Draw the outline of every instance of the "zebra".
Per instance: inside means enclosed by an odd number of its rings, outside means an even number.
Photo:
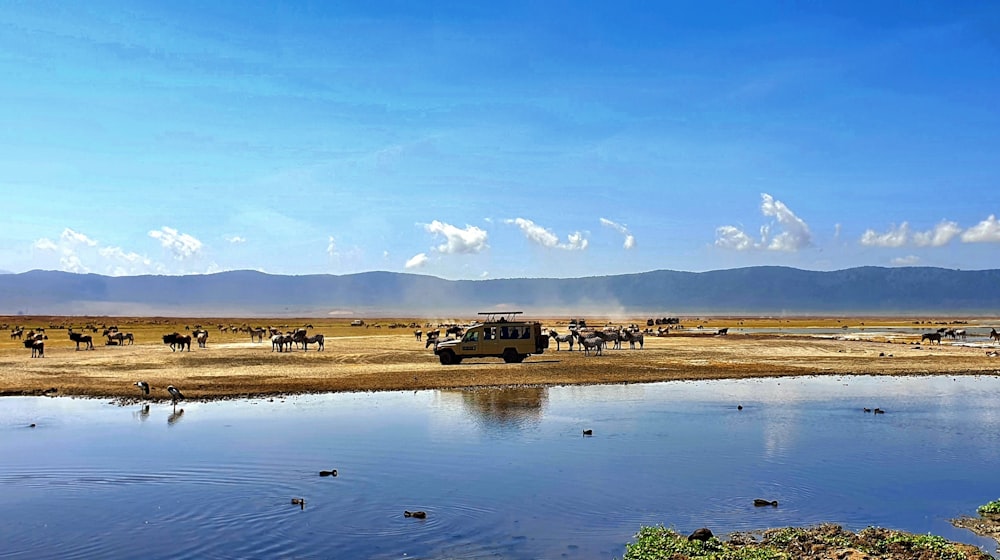
[[[71,329],[69,332],[69,338],[76,343],[76,350],[79,351],[81,342],[85,344],[85,349],[91,350],[95,349],[92,340],[92,336],[88,335],[84,335],[79,333],[73,332]]]
[[[569,334],[563,335],[558,335],[555,330],[549,330],[549,336],[554,339],[557,343],[557,351],[561,350],[560,349],[560,343],[568,343],[569,347],[569,351],[573,351],[574,341],[574,332],[571,331]]]
[[[325,349],[324,344],[324,334],[317,334],[311,337],[306,337],[303,341],[303,345],[304,351],[307,351],[308,344],[313,343],[318,344],[318,348],[317,351],[322,351]]]

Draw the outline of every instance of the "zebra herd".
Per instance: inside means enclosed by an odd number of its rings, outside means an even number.
[[[571,329],[568,334],[560,335],[554,329],[549,329],[549,336],[557,343],[557,351],[561,350],[561,343],[567,343],[571,352],[575,343],[579,345],[588,356],[592,350],[597,355],[601,355],[603,350],[610,343],[613,349],[622,349],[622,342],[628,342],[631,349],[635,349],[637,344],[641,350],[644,345],[644,332],[636,326],[632,325],[627,328],[618,327],[599,330],[593,329]]]
[[[325,338],[323,334],[317,334],[309,337],[307,328],[300,328],[296,330],[283,333],[278,332],[274,332],[271,337],[272,345],[272,352],[276,351],[279,352],[292,351],[296,345],[300,345],[304,352],[308,350],[308,344],[317,344],[317,351],[323,351],[325,348]]]

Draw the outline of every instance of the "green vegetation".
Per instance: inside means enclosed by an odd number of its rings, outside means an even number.
[[[716,538],[706,541],[689,541],[687,537],[662,526],[641,528],[633,543],[627,545],[623,560],[792,560],[800,558],[830,557],[829,554],[841,555],[851,550],[880,559],[971,560],[990,557],[971,546],[953,543],[936,535],[920,535],[880,528],[870,527],[855,534],[836,525],[828,524],[810,528],[786,528],[764,531],[760,541],[745,533],[734,535],[730,541],[723,542]]]
[[[977,509],[978,513],[983,514],[1000,514],[1000,499],[998,499],[981,506]]]

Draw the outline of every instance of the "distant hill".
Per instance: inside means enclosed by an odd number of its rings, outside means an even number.
[[[663,316],[678,314],[912,314],[925,313],[1000,314],[1000,270],[965,271],[923,267],[891,268],[863,267],[827,272],[809,271],[784,267],[754,267],[697,273],[663,270],[623,275],[559,279],[540,278],[450,281],[430,276],[387,272],[371,272],[347,275],[273,275],[252,271],[233,271],[207,275],[114,277],[38,270],[24,273],[0,275],[0,314],[150,316],[316,317],[330,315],[359,316],[468,317],[479,311],[500,309],[523,310],[528,316],[615,315]]]

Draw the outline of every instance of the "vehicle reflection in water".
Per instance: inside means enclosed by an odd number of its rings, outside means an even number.
[[[512,387],[510,388],[484,388],[472,390],[443,390],[439,392],[442,400],[459,399],[463,408],[477,424],[487,432],[495,432],[515,428],[520,429],[541,423],[544,413],[544,409],[548,399],[548,389],[544,387]]]

